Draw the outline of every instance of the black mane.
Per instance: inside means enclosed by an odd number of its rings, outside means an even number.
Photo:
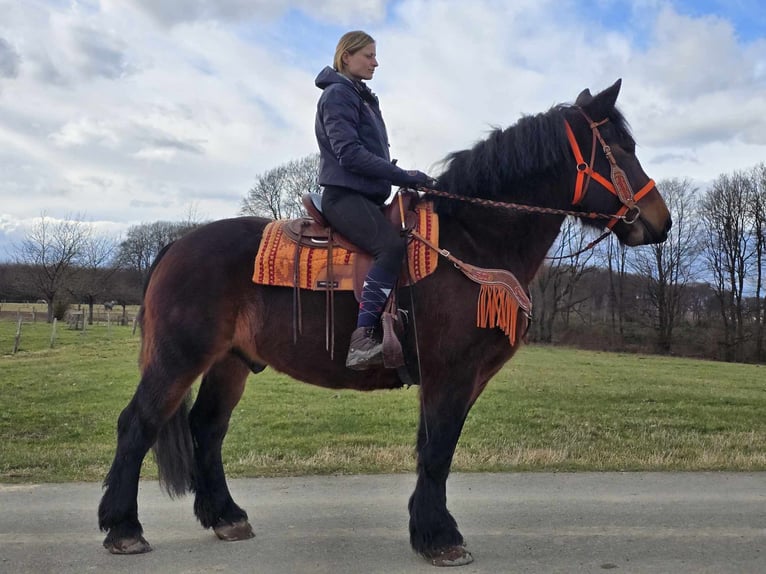
[[[498,128],[491,131],[487,138],[477,143],[471,148],[451,153],[444,160],[447,169],[438,177],[443,190],[462,196],[540,204],[544,193],[553,191],[537,184],[542,181],[560,176],[574,160],[566,135],[564,122],[566,113],[575,107],[563,104],[555,106],[546,112],[522,117],[517,123],[505,129]],[[622,137],[632,138],[627,122],[616,108],[610,115],[610,125],[617,129]],[[455,200],[437,200],[436,207],[440,213],[452,213],[456,205]]]

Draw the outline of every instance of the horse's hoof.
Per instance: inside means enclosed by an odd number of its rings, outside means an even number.
[[[440,567],[462,566],[472,563],[474,559],[470,552],[467,551],[464,546],[459,545],[428,553],[423,553],[424,556],[432,565]]]
[[[242,520],[231,524],[227,523],[214,527],[214,531],[218,538],[225,541],[238,541],[253,538],[255,535],[251,526],[247,520]]]
[[[136,538],[129,538],[112,541],[104,540],[104,546],[111,554],[127,555],[147,553],[153,550],[153,549],[143,536],[139,536]]]

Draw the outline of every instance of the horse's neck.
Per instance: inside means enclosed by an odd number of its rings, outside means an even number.
[[[459,214],[445,218],[440,226],[441,244],[467,263],[487,268],[497,268],[510,270],[525,286],[531,281],[559,233],[564,216],[526,214],[495,207],[466,206]]]

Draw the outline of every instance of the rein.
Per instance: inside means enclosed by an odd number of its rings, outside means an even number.
[[[471,197],[461,196],[429,188],[420,188],[419,190],[425,196],[435,196],[467,202],[489,207],[496,207],[523,212],[556,215],[564,215],[592,219],[606,219],[611,220],[606,230],[596,239],[583,248],[574,253],[561,256],[546,257],[546,259],[554,260],[575,257],[593,248],[611,234],[613,225],[619,220],[623,220],[628,224],[634,223],[635,219],[629,220],[626,216],[627,209],[623,207],[617,214],[609,214],[594,212],[586,212],[543,207],[509,202],[504,202]]]
[[[517,203],[491,200],[480,198],[463,196],[425,187],[421,187],[417,189],[425,196],[434,196],[466,202],[489,207],[496,207],[525,212],[532,213],[555,215],[566,215],[583,218],[594,219],[620,219],[625,220],[628,224],[628,218],[624,215],[610,214],[594,212],[587,212],[544,207]]]

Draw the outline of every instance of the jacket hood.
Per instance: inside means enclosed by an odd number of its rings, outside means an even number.
[[[346,82],[350,85],[352,85],[351,81],[347,78],[346,78],[329,66],[326,66],[318,75],[315,80],[315,85],[321,89],[324,89],[330,85],[336,83],[342,83]]]
[[[319,74],[315,80],[315,85],[323,90],[334,84],[338,84],[345,85],[353,89],[362,99],[375,106],[379,106],[378,98],[362,80],[352,80],[339,73],[327,65]]]

